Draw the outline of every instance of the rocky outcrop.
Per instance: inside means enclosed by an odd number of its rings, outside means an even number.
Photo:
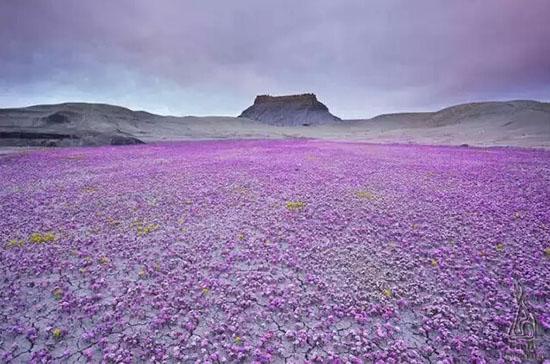
[[[272,125],[289,126],[295,126],[325,124],[341,120],[330,113],[328,109],[323,103],[319,102],[314,94],[302,94],[300,95],[276,96],[264,95],[260,95],[255,98],[254,104],[242,112],[240,116]]]
[[[135,137],[118,134],[110,134],[90,132],[78,132],[71,134],[34,132],[34,131],[25,132],[21,131],[0,131],[0,146],[42,146],[46,147],[69,146],[87,146],[110,145],[126,145],[143,144],[143,142]]]

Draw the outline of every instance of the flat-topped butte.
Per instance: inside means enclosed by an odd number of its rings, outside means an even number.
[[[240,116],[266,123],[266,124],[286,126],[311,125],[328,123],[341,120],[339,118],[331,114],[326,106],[318,100],[315,94],[311,93],[279,96],[263,95],[258,95],[255,99],[254,104],[242,112]]]

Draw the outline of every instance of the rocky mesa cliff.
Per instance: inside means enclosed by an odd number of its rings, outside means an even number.
[[[285,126],[306,126],[330,123],[341,119],[331,114],[326,106],[322,103],[318,101],[315,94],[309,93],[307,94],[280,96],[260,95],[255,98],[254,104],[242,112],[240,116],[272,125]]]

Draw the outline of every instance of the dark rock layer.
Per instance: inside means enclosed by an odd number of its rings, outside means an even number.
[[[5,146],[37,146],[54,147],[58,146],[113,145],[126,145],[143,144],[143,141],[131,136],[116,134],[110,134],[91,132],[73,134],[49,133],[30,131],[0,131],[0,145]]]

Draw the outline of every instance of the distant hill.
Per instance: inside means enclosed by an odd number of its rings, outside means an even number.
[[[131,144],[179,140],[267,138],[313,138],[376,142],[458,145],[464,144],[486,146],[490,145],[501,146],[550,147],[550,104],[533,101],[486,102],[457,105],[434,112],[388,114],[360,120],[341,120],[335,117],[314,97],[301,95],[285,98],[266,96],[260,96],[253,113],[263,114],[259,110],[266,110],[264,115],[303,115],[305,119],[295,118],[292,123],[278,121],[254,120],[247,117],[185,117],[163,116],[106,104],[70,103],[51,105],[40,105],[22,108],[0,109],[0,146],[66,146]],[[321,115],[317,120],[314,115]]]
[[[524,126],[528,124],[539,126],[547,124],[550,111],[550,104],[527,100],[516,100],[505,102],[482,102],[462,104],[445,108],[436,112],[393,114],[384,114],[367,120],[374,121],[396,122],[400,124],[408,119],[413,125],[417,125],[423,127],[440,127],[459,124],[470,124],[479,122],[484,123],[500,124],[501,122],[505,121],[501,126],[519,125]]]
[[[104,104],[72,103],[53,105],[39,105],[23,108],[0,109],[0,144],[7,145],[35,145],[58,146],[81,145],[103,145],[138,144],[143,142],[133,135],[138,132],[145,120],[154,120],[157,116],[144,112],[137,112],[121,107]]]
[[[324,124],[339,121],[340,119],[330,113],[328,108],[322,103],[318,101],[316,95],[312,94],[302,94],[298,95],[276,96],[260,95],[255,98],[254,104],[242,112],[240,116],[254,120],[260,121],[270,125],[287,126],[313,125]]]
[[[434,112],[416,113],[389,114],[377,116],[371,119],[353,121],[354,128],[362,131],[360,135],[368,133],[374,138],[380,137],[387,141],[410,142],[426,144],[452,144],[531,146],[539,146],[550,147],[550,103],[525,100],[515,100],[506,102],[486,102],[470,103],[453,106]]]

